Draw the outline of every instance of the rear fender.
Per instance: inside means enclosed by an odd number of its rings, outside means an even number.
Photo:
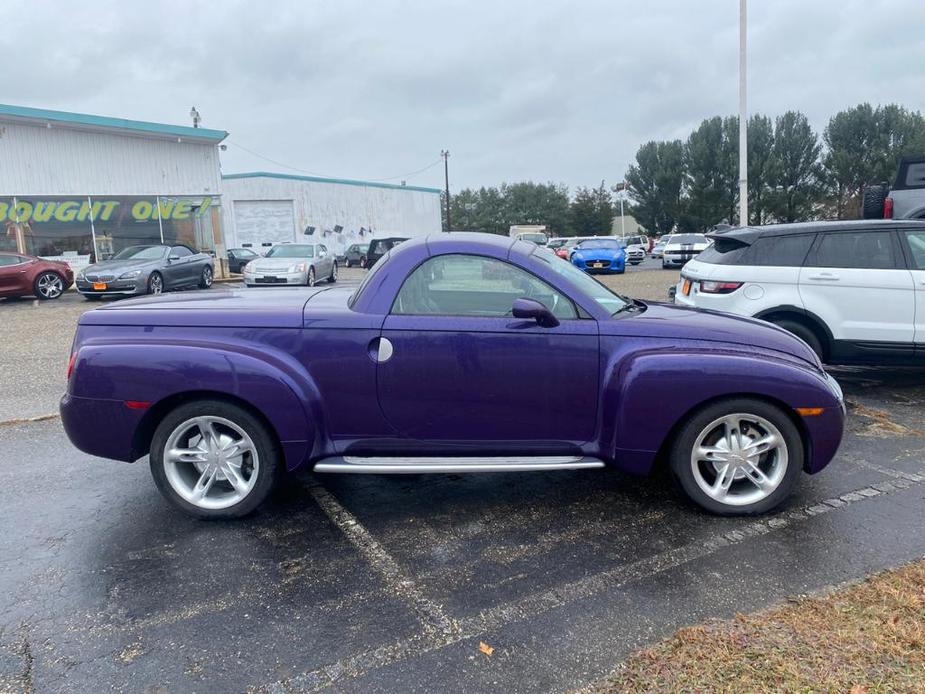
[[[86,340],[80,347],[69,391],[73,397],[113,401],[121,405],[128,401],[150,402],[149,412],[164,416],[159,404],[187,393],[206,393],[229,396],[249,404],[269,422],[286,452],[287,468],[293,469],[329,446],[325,439],[320,395],[311,377],[300,363],[285,352],[266,345],[260,347],[203,341],[184,341],[173,338],[169,341],[147,341],[143,344]],[[137,458],[148,451],[132,451]],[[139,418],[137,426],[151,425]]]

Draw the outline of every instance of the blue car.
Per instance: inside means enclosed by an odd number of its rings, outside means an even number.
[[[590,273],[613,273],[622,274],[625,270],[626,258],[624,246],[618,239],[601,238],[585,240],[576,246],[571,256],[571,262],[580,269]]]

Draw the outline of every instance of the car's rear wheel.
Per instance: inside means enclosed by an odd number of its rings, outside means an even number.
[[[200,278],[199,285],[200,288],[205,289],[212,287],[214,277],[213,276],[213,271],[211,267],[207,266],[204,267]]]
[[[241,517],[253,511],[271,492],[280,475],[282,457],[275,436],[259,418],[238,405],[218,400],[202,400],[181,405],[172,411],[161,421],[153,436],[150,453],[150,468],[157,487],[169,502],[189,515],[205,519],[223,519]]]
[[[804,452],[801,437],[794,422],[779,408],[765,401],[742,398],[731,398],[707,406],[691,415],[678,432],[670,453],[670,464],[673,474],[688,497],[704,509],[720,515],[753,515],[773,509],[787,498],[801,472]]]
[[[783,320],[772,320],[771,322],[793,334],[803,340],[816,354],[822,360],[824,360],[824,347],[822,342],[817,335],[812,329],[801,323],[795,321],[781,319]]]
[[[147,293],[151,295],[158,295],[163,293],[164,287],[163,277],[157,272],[152,272],[148,279],[147,288]]]
[[[350,268],[351,266],[351,262],[349,258],[345,258],[345,266],[346,268]]]
[[[361,256],[360,261],[360,267],[364,269],[368,268],[368,260],[366,256]]]
[[[59,298],[64,293],[64,281],[62,276],[55,272],[51,271],[47,271],[39,274],[34,283],[34,294],[41,300],[50,300]]]

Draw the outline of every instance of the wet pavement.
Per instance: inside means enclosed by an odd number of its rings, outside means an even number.
[[[0,426],[0,668],[0,691],[282,692],[319,690],[405,692],[555,691],[578,688],[607,674],[633,649],[705,618],[729,616],[925,556],[925,370],[834,369],[850,403],[849,431],[837,459],[820,475],[805,477],[783,511],[755,519],[721,519],[699,513],[675,494],[665,474],[639,479],[608,470],[519,474],[379,476],[299,475],[253,516],[233,523],[196,522],[175,512],[156,492],[145,462],[131,465],[91,458],[72,449],[56,420]]]

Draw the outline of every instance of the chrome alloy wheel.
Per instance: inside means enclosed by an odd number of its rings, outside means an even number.
[[[253,441],[243,429],[227,419],[211,416],[202,416],[187,420],[177,426],[168,436],[163,453],[163,464],[167,481],[180,497],[198,508],[212,510],[228,508],[242,501],[254,488],[259,474],[259,458]]]
[[[756,415],[736,413],[724,416],[708,424],[696,438],[690,460],[695,482],[706,495],[721,503],[732,506],[742,506],[759,502],[774,492],[785,477],[789,461],[787,444],[779,429],[766,419]]]
[[[202,284],[204,288],[209,288],[213,283],[213,273],[212,269],[207,266],[203,269],[202,278]]]
[[[47,272],[39,275],[36,285],[37,290],[40,296],[45,299],[54,299],[59,297],[64,291],[64,284],[62,278],[54,272]]]
[[[160,295],[163,291],[163,280],[159,274],[155,274],[150,277],[149,282],[149,293],[153,295]]]

